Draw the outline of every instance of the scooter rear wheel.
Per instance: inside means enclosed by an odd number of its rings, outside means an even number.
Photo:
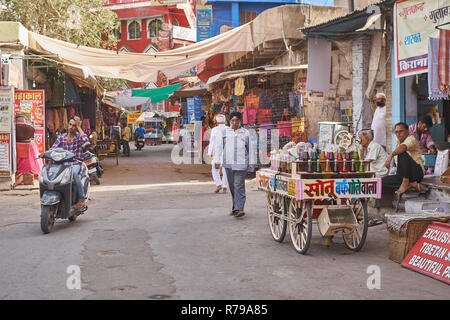
[[[54,205],[48,206],[45,205],[41,206],[41,229],[44,234],[47,234],[51,232],[56,218],[58,206],[58,204]]]

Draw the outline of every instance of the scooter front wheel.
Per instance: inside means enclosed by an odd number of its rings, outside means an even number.
[[[58,206],[58,204],[49,206],[45,205],[41,205],[41,229],[44,234],[47,234],[51,232],[56,218]]]

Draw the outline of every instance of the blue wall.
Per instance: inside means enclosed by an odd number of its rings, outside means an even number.
[[[239,12],[244,11],[256,11],[258,15],[268,9],[278,6],[288,4],[299,4],[300,0],[284,0],[280,1],[272,0],[252,0],[238,1],[216,0],[210,0],[205,4],[212,5],[213,9],[213,28],[212,35],[215,36],[219,34],[220,27],[225,24],[234,27],[240,26],[239,17]],[[302,0],[302,4],[312,4],[334,6],[334,0],[329,0],[328,3],[323,0]],[[233,4],[235,10],[233,15]]]

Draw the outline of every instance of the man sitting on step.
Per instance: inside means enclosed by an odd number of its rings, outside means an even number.
[[[409,134],[408,125],[405,123],[400,122],[395,125],[394,132],[397,138],[396,143],[396,148],[388,157],[384,165],[389,169],[390,168],[390,164],[394,156],[397,156],[397,171],[395,175],[386,176],[382,178],[382,185],[383,189],[387,188],[396,190],[396,194],[400,195],[406,192],[410,187],[419,192],[420,192],[420,183],[424,176],[425,170],[423,164],[423,160],[421,156],[421,151],[417,139],[413,136]]]

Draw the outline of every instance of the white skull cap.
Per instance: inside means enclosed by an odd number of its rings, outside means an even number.
[[[377,93],[375,97],[377,99],[382,98],[386,100],[386,95],[383,93]]]
[[[218,123],[224,123],[226,122],[226,118],[225,115],[216,115],[215,118]]]

